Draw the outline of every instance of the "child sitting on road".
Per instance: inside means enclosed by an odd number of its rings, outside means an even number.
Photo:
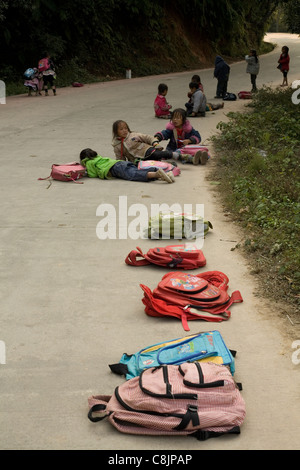
[[[204,111],[214,111],[218,109],[220,109],[224,107],[224,103],[214,103],[206,102],[206,110]],[[193,75],[191,82],[198,84],[198,87],[204,95],[204,88],[202,82],[201,84],[201,79],[199,75]],[[191,90],[188,93],[189,103],[191,102],[191,98],[193,94]]]
[[[120,161],[101,156],[95,151],[89,148],[86,148],[80,152],[80,159],[81,163],[86,169],[88,176],[93,178],[108,179],[117,178],[132,181],[147,182],[153,180],[162,180],[169,183],[176,182],[172,171],[167,173],[161,168],[153,167],[149,169],[138,169],[133,163],[119,160]]]
[[[156,148],[159,141],[156,137],[149,135],[130,131],[128,124],[122,120],[118,120],[113,123],[113,135],[112,146],[113,146],[116,159],[129,161],[136,164],[141,160],[165,160],[173,158],[173,152],[170,150],[163,150],[163,148]]]
[[[201,116],[205,117],[206,105],[206,98],[203,92],[201,91],[197,82],[190,82],[189,86],[190,90],[190,100],[185,105],[187,111],[187,115],[191,117]]]
[[[172,113],[171,121],[167,124],[166,129],[155,134],[155,138],[159,141],[165,140],[169,140],[166,150],[173,152],[173,158],[176,160],[180,160],[186,163],[192,163],[196,165],[200,164],[206,164],[209,157],[207,148],[199,145],[201,141],[201,137],[198,131],[194,129],[187,119],[186,112],[183,108],[177,108]]]
[[[154,106],[155,116],[159,118],[169,119],[170,117],[170,109],[173,107],[166,101],[166,96],[168,92],[168,86],[165,84],[159,84],[158,89],[158,93],[156,97],[154,102]]]

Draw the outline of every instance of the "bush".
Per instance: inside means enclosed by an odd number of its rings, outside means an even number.
[[[237,220],[242,224],[245,230],[245,238],[244,247],[246,251],[253,254],[258,270],[266,276],[275,277],[274,289],[268,291],[274,296],[283,290],[282,298],[299,309],[300,273],[300,170],[299,162],[300,154],[300,125],[298,117],[299,107],[292,103],[291,97],[293,90],[289,89],[272,90],[265,87],[254,96],[245,113],[232,113],[228,115],[230,119],[228,123],[221,122],[218,126],[220,133],[212,138],[218,158],[218,164],[213,177],[220,179],[224,199]]]

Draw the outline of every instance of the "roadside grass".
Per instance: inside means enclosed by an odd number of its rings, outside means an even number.
[[[216,164],[210,178],[217,182],[221,197],[229,211],[242,228],[242,240],[236,247],[244,250],[253,267],[252,272],[259,276],[264,295],[268,295],[289,305],[299,320],[300,308],[300,138],[299,106],[292,103],[292,94],[295,90],[288,88],[273,89],[264,87],[255,94],[243,113],[228,113],[229,123],[220,122],[218,126],[219,131],[212,139],[216,156]]]

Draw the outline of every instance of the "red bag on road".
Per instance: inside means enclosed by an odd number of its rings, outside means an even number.
[[[187,269],[195,269],[199,267],[205,266],[206,262],[203,252],[194,245],[168,245],[170,246],[153,248],[149,249],[147,253],[142,252],[141,248],[137,247],[136,250],[132,250],[125,259],[125,264],[133,266],[143,266],[151,264],[172,268]]]
[[[252,96],[251,92],[247,91],[240,91],[238,94],[239,99],[251,99],[252,97]]]
[[[145,312],[150,316],[160,317],[169,316],[173,316],[181,319],[184,330],[189,332],[188,320],[202,320],[214,322],[219,322],[228,320],[231,315],[229,308],[233,303],[239,303],[243,301],[242,297],[239,291],[233,292],[231,296],[227,293],[229,280],[224,273],[217,271],[210,271],[200,274],[194,275],[179,271],[169,273],[164,276],[153,292],[147,286],[140,284],[140,286],[144,292],[144,296],[142,300],[145,306]]]

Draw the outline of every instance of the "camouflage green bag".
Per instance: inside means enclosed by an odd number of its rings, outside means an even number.
[[[155,239],[180,239],[184,238],[189,239],[193,239],[203,237],[208,233],[209,229],[213,228],[211,222],[205,220],[199,215],[191,213],[160,212],[155,216],[150,218],[148,228],[148,238]]]

